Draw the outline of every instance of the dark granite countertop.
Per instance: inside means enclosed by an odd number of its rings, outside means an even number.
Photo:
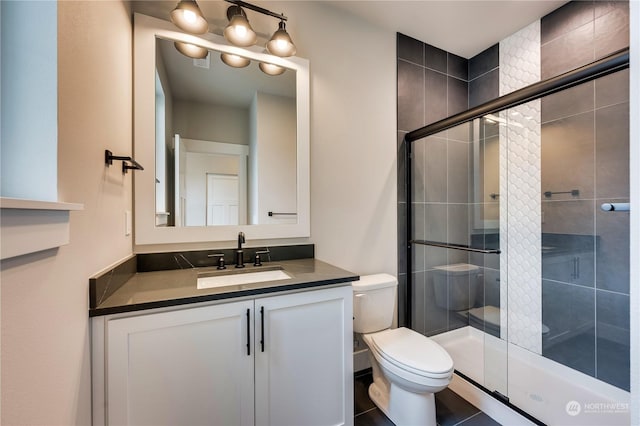
[[[135,273],[116,290],[89,311],[89,316],[97,316],[193,303],[295,290],[339,284],[346,284],[359,279],[358,275],[312,258],[308,258],[264,263],[261,267],[247,266],[243,271],[250,272],[263,270],[276,265],[281,266],[292,279],[228,286],[222,288],[196,289],[198,273],[216,271],[216,267],[195,268]],[[234,270],[232,265],[229,270]]]

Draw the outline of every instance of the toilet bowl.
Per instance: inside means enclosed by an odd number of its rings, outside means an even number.
[[[447,352],[439,345],[427,337],[407,328],[390,329],[395,305],[397,281],[393,276],[385,274],[361,276],[360,281],[352,283],[354,294],[354,332],[363,333],[363,341],[369,346],[373,375],[373,382],[369,388],[369,397],[397,426],[409,426],[414,425],[427,426],[436,425],[434,393],[446,388],[451,380],[453,372],[453,361]]]

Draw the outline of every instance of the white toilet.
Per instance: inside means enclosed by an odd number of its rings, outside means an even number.
[[[363,338],[370,350],[373,375],[373,382],[369,388],[369,397],[387,416],[397,426],[435,426],[436,422],[434,393],[446,388],[451,380],[453,372],[453,361],[447,352],[434,341],[412,330],[405,328],[389,329],[392,324],[396,298],[397,282],[396,278],[387,274],[361,276],[359,281],[352,283],[354,295],[354,331],[363,334]]]

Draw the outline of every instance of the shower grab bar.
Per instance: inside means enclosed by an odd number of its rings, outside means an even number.
[[[630,211],[630,203],[603,203],[601,206],[601,210],[606,211]]]
[[[502,250],[498,249],[484,249],[474,248],[467,245],[458,244],[452,243],[446,243],[424,240],[410,240],[409,242],[412,244],[416,244],[430,246],[466,251],[478,253],[489,254],[500,254]]]

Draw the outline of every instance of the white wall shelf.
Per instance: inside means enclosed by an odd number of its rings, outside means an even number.
[[[0,259],[5,259],[49,249],[56,248],[69,243],[69,211],[77,211],[85,209],[83,204],[73,203],[32,200],[0,197],[0,228],[1,232],[0,245]]]

